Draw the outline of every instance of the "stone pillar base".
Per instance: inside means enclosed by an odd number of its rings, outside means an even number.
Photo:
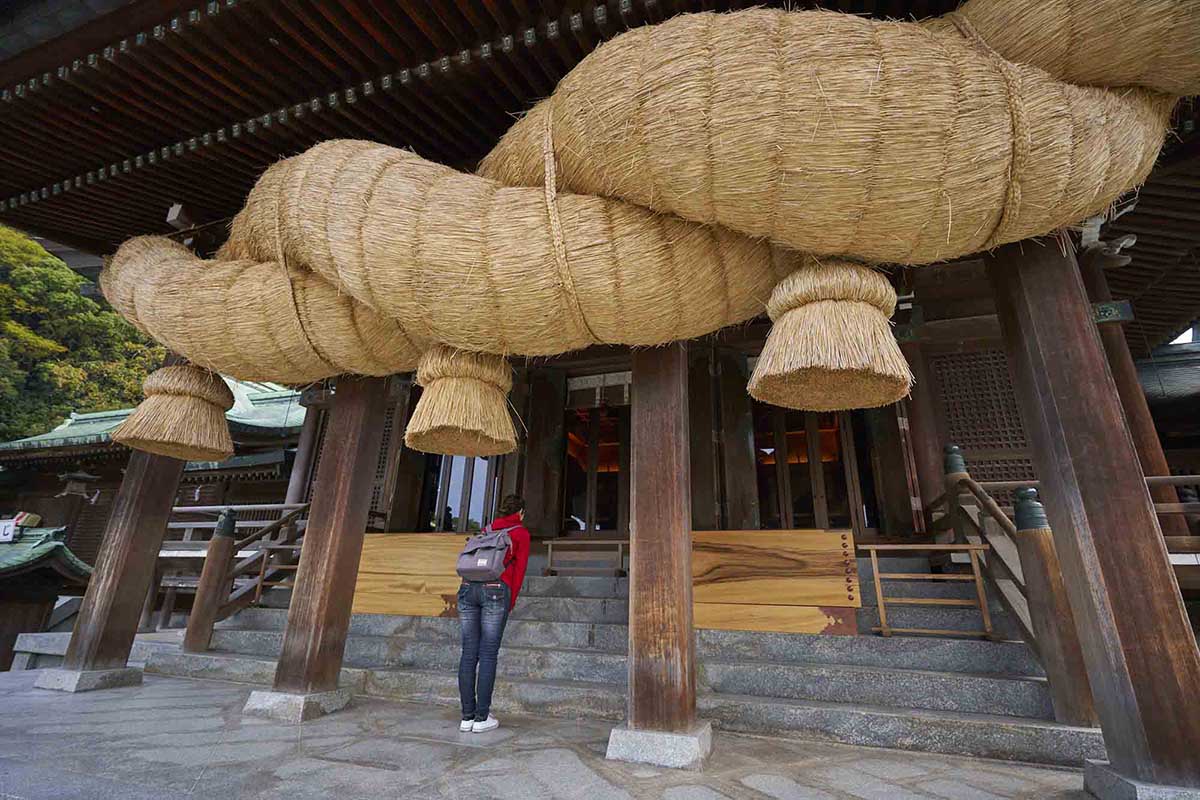
[[[1108,762],[1088,760],[1085,765],[1084,774],[1084,787],[1086,792],[1100,800],[1200,800],[1200,788],[1189,788],[1146,783],[1128,778],[1116,772]]]
[[[243,709],[245,715],[272,719],[289,723],[299,723],[332,713],[343,708],[350,702],[351,692],[347,689],[338,689],[333,691],[304,694],[292,693],[269,690],[256,690],[252,692]]]
[[[60,668],[43,670],[34,683],[36,688],[69,692],[82,692],[129,686],[141,685],[143,681],[143,672],[141,668],[127,666],[122,668],[91,670],[75,670]]]
[[[712,750],[712,723],[700,722],[690,731],[672,732],[638,729],[632,729],[624,725],[612,728],[606,754],[606,759],[650,764],[658,766],[681,769],[699,769]]]

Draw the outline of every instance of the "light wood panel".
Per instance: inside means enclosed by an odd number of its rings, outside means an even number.
[[[856,613],[854,608],[781,605],[776,606],[727,603],[694,603],[694,623],[696,628],[774,632],[845,635],[857,635]]]
[[[695,603],[728,603],[785,606],[837,606],[856,607],[861,606],[852,534],[847,531],[801,530],[775,531],[698,531],[693,533],[692,567]]]
[[[789,531],[693,531],[694,625],[699,628],[837,634],[856,634],[854,609],[861,605],[852,534],[848,531],[793,530]],[[353,607],[354,612],[426,616],[456,616],[455,597],[460,581],[454,571],[457,555],[468,537],[460,534],[430,533],[366,534]]]
[[[432,533],[366,534],[353,606],[353,612],[425,616],[456,616],[456,594],[461,581],[455,572],[457,557],[469,536],[460,534]]]

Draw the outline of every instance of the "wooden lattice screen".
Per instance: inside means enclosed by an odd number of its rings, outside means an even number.
[[[928,358],[939,422],[939,434],[943,443],[954,443],[963,449],[972,476],[981,481],[1026,480],[1035,478],[1027,437],[1021,419],[1005,355],[1000,349],[980,349],[975,351],[934,353]]]

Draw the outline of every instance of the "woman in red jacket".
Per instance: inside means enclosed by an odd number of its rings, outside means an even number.
[[[488,528],[494,531],[507,530],[511,543],[500,582],[464,582],[458,591],[457,606],[462,632],[462,653],[459,666],[459,686],[462,711],[460,731],[480,733],[496,729],[500,723],[490,712],[500,644],[509,613],[516,603],[525,575],[530,549],[530,533],[523,525],[525,502],[519,495],[508,495],[500,503],[497,517]]]

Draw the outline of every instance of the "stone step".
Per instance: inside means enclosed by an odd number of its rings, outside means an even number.
[[[521,592],[521,596],[574,597],[607,598],[628,597],[628,578],[590,576],[544,576],[527,574]]]
[[[880,556],[878,560],[882,573],[921,573],[930,571],[930,561],[928,555],[920,555],[918,556]],[[857,570],[861,581],[865,583],[873,580],[873,569],[869,555],[864,556],[862,551],[858,551],[857,561]]]
[[[551,716],[606,719],[617,721],[624,718],[626,707],[626,694],[624,686],[565,680],[515,680],[498,675],[493,700],[493,710],[499,714],[508,713],[543,714]],[[456,707],[460,705],[456,673],[415,670],[380,669],[370,672],[366,693],[375,696]]]
[[[885,707],[701,691],[698,700],[701,717],[732,731],[813,738],[852,744],[1080,767],[1084,759],[1105,757],[1100,731],[1014,717]],[[523,713],[619,720],[625,715],[626,694],[619,684],[557,680],[501,677],[497,680],[494,708],[498,713]],[[339,683],[358,694],[431,703],[452,707],[458,706],[457,677],[451,670],[369,669],[343,668]],[[269,685],[275,672],[273,659],[215,653],[197,655],[180,653],[177,649],[155,648],[149,654],[146,671],[159,674]]]
[[[510,615],[511,619],[559,622],[626,623],[628,619],[628,602],[626,598],[565,597],[547,596],[527,596],[523,594],[519,598]]]
[[[885,581],[883,585],[884,595],[889,598],[909,598],[913,597],[934,598],[975,599],[976,589],[973,581]],[[862,606],[877,606],[877,601],[874,580],[860,581],[860,594]],[[988,592],[990,605],[995,605],[995,601]]]
[[[715,630],[698,630],[697,635],[698,657],[725,660],[778,661],[788,663],[838,664],[997,675],[1040,676],[1044,674],[1027,646],[1019,642],[997,642],[969,639],[862,636],[839,636]],[[510,620],[505,630],[505,646],[583,649],[609,653],[624,653],[627,647],[628,628],[623,625]],[[457,643],[461,634],[457,618],[357,614],[352,617],[350,635],[355,636],[403,636],[414,640]],[[218,623],[217,630],[253,630],[282,631],[287,613],[278,609],[248,608],[229,620]]]
[[[861,746],[879,747],[1074,767],[1078,768],[1086,759],[1105,759],[1105,749],[1099,729],[1078,728],[1045,721],[999,716],[938,711],[903,710],[863,705],[706,693],[698,696],[698,714],[725,730],[823,740]]]
[[[516,619],[510,619],[505,629],[504,644],[535,647],[562,647],[624,653],[627,646],[628,633],[625,624],[601,624],[578,622],[552,622]],[[460,636],[458,618],[365,614],[354,614],[351,619],[350,636],[404,636],[420,640],[447,640],[457,642]],[[217,630],[265,630],[282,631],[286,620],[286,611],[282,609],[251,607],[217,625]]]
[[[915,709],[990,714],[1053,720],[1053,710],[1046,680],[1037,678],[1012,678],[969,674],[840,665],[788,664],[761,662],[728,662],[705,660],[700,663],[699,680],[715,693]]]
[[[887,605],[888,625],[895,628],[905,628],[926,630],[979,631],[983,629],[982,615],[977,608],[971,607],[900,605]],[[1021,634],[1014,620],[1006,613],[998,609],[992,609],[991,614],[994,631],[999,638],[1007,640],[1021,640]],[[863,634],[871,633],[874,627],[879,625],[879,612],[877,606],[865,606],[857,610],[858,631]]]
[[[970,639],[863,636],[842,636],[713,630],[699,630],[697,634],[698,655],[702,659],[843,665],[1009,676],[1043,677],[1044,673],[1030,649],[1022,642],[1004,642]]]
[[[499,660],[499,674],[514,679],[565,680],[622,684],[626,681],[625,657],[617,653],[559,647],[520,647],[506,641]],[[457,639],[421,640],[397,636],[352,636],[347,639],[344,662],[348,667],[363,668],[388,667],[453,672],[457,670],[461,650]],[[282,648],[282,633],[273,631],[243,631],[223,629],[214,631],[212,647],[218,653],[276,659]]]

